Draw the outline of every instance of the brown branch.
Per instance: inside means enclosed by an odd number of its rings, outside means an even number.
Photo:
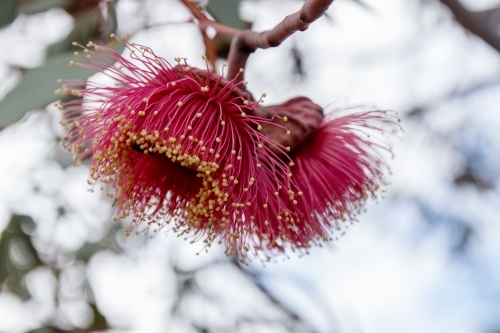
[[[237,34],[233,40],[229,54],[228,59],[229,66],[227,76],[230,79],[236,76],[239,72],[241,68],[245,68],[246,63],[250,54],[259,48],[265,49],[278,46],[291,35],[298,31],[306,31],[309,25],[323,15],[334,0],[307,0],[300,10],[288,16],[275,27],[271,30],[262,32],[257,32],[249,30],[245,30]]]
[[[459,0],[441,0],[439,1],[449,8],[453,14],[457,22],[469,31],[483,40],[500,53],[500,35],[496,30],[497,25],[495,26],[492,25],[494,19],[498,16],[500,9],[488,10],[489,11],[473,12],[468,10],[461,4]],[[498,24],[498,20],[494,23]]]
[[[315,21],[323,15],[334,0],[306,0],[304,4],[300,10],[288,16],[271,30],[262,32],[257,32],[249,30],[240,31],[240,30],[225,26],[216,22],[209,20],[205,15],[195,4],[188,0],[181,0],[186,7],[190,10],[194,17],[198,20],[200,29],[203,33],[208,26],[213,28],[220,33],[235,37],[231,44],[228,59],[229,66],[226,78],[231,79],[235,77],[241,70],[245,68],[249,55],[259,48],[265,49],[278,46],[285,40],[297,31],[304,31],[308,29],[309,25]],[[240,88],[245,89],[243,85]],[[243,75],[239,77],[243,79]]]

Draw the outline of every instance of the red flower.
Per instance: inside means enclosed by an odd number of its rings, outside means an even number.
[[[268,118],[279,115],[288,119],[294,129],[295,136],[286,136],[267,125],[263,132],[277,143],[292,146],[289,156],[293,162],[292,172],[294,184],[303,192],[302,198],[294,208],[302,218],[302,223],[297,224],[298,232],[293,234],[292,243],[314,243],[318,241],[331,239],[333,232],[342,233],[346,223],[354,221],[369,197],[376,198],[376,192],[386,185],[385,175],[388,170],[384,159],[383,152],[391,153],[391,148],[383,136],[387,132],[394,133],[399,129],[398,120],[392,112],[377,110],[344,109],[332,111],[324,118],[323,109],[305,97],[297,97],[281,105],[266,107]],[[276,118],[274,122],[282,125],[283,121]],[[279,221],[272,221],[273,226]]]
[[[340,221],[357,213],[368,194],[383,183],[384,162],[376,153],[378,146],[363,138],[362,132],[356,132],[355,127],[366,124],[373,129],[372,122],[391,123],[391,119],[376,111],[329,118],[318,127],[323,118],[322,109],[305,98],[297,98],[277,107],[267,107],[269,119],[261,116],[262,108],[244,91],[237,77],[229,81],[209,70],[191,68],[184,59],[176,59],[176,66],[157,56],[147,47],[125,43],[133,60],[128,60],[109,48],[91,43],[84,50],[83,63],[71,63],[78,66],[102,71],[116,82],[114,88],[82,81],[69,81],[61,89],[62,94],[71,94],[84,98],[61,104],[69,130],[63,141],[63,146],[73,151],[78,164],[91,155],[89,184],[104,183],[109,196],[114,197],[117,209],[115,219],[131,216],[133,222],[125,229],[128,235],[131,231],[147,232],[151,228],[154,234],[167,225],[181,236],[203,239],[208,248],[215,241],[224,242],[228,256],[237,253],[240,259],[246,259],[249,251],[262,258],[287,249],[306,249],[321,239],[328,238],[333,228],[337,228]]]
[[[181,235],[193,235],[197,238],[204,237],[207,245],[217,240],[225,242],[228,254],[247,251],[255,244],[257,250],[274,246],[259,238],[262,233],[269,234],[272,240],[276,238],[267,221],[269,214],[277,214],[286,204],[274,192],[292,189],[289,166],[268,148],[280,149],[277,145],[260,133],[261,124],[273,124],[268,120],[252,115],[252,107],[259,102],[250,101],[249,95],[237,87],[237,78],[228,81],[208,70],[190,68],[184,60],[176,59],[179,64],[175,67],[156,55],[148,47],[126,44],[134,61],[128,60],[107,47],[90,44],[84,50],[86,63],[72,63],[78,66],[100,70],[116,81],[115,88],[71,80],[61,91],[82,97],[84,99],[65,103],[65,122],[70,129],[62,145],[76,153],[77,164],[90,155],[90,185],[99,182],[107,185],[108,194],[115,197],[117,209],[116,220],[132,215],[132,222],[125,232],[130,233],[142,224],[156,232],[168,224]]]

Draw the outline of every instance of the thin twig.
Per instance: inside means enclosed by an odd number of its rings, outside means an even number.
[[[249,30],[245,30],[236,35],[232,43],[228,58],[229,67],[228,69],[227,78],[232,78],[237,75],[241,68],[245,68],[249,55],[259,48],[264,49],[278,46],[291,35],[298,31],[306,31],[308,26],[324,14],[334,0],[307,0],[300,10],[288,16],[271,30],[262,32],[257,32]]]

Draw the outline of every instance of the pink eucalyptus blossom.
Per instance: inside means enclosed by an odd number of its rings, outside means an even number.
[[[281,145],[291,147],[285,159],[291,158],[291,170],[295,187],[300,188],[301,200],[294,202],[289,199],[288,204],[301,218],[301,223],[296,224],[297,232],[292,235],[291,243],[319,244],[325,240],[331,240],[333,235],[342,234],[347,226],[356,219],[368,198],[373,198],[387,185],[386,176],[389,171],[385,159],[387,155],[392,156],[391,147],[385,134],[395,134],[399,129],[399,120],[393,112],[380,110],[366,110],[359,108],[333,110],[325,116],[322,108],[305,97],[296,97],[280,105],[270,106],[258,111],[278,124],[285,125],[291,130],[285,135],[270,125],[264,125],[263,133]],[[270,221],[271,225],[280,225],[280,220]],[[285,202],[288,193],[279,192]]]
[[[298,192],[291,179],[290,166],[270,149],[286,151],[260,132],[264,123],[286,133],[286,129],[253,114],[252,109],[260,101],[253,101],[249,94],[238,88],[241,83],[236,76],[231,82],[208,70],[191,68],[184,59],[176,59],[176,66],[157,56],[147,47],[126,43],[132,60],[128,60],[111,49],[90,43],[84,49],[83,62],[75,62],[71,65],[100,70],[115,81],[115,86],[102,86],[95,83],[68,80],[61,90],[62,94],[72,94],[84,98],[63,104],[65,116],[64,123],[70,127],[62,146],[73,151],[78,165],[90,156],[90,186],[100,182],[105,185],[108,195],[114,198],[117,209],[115,220],[132,216],[132,223],[125,229],[127,233],[152,229],[154,233],[167,225],[180,235],[203,238],[208,247],[214,241],[224,242],[227,254],[239,253],[243,259],[248,251],[265,252],[275,249],[283,250],[294,231],[281,225],[270,225],[269,221],[287,213],[298,222],[300,218],[279,192]],[[292,246],[308,246],[306,242]]]
[[[237,254],[243,261],[251,255],[268,260],[271,255],[290,249],[303,251],[323,240],[328,240],[344,220],[354,218],[368,196],[386,183],[383,176],[385,165],[377,151],[390,148],[381,144],[372,143],[359,128],[381,131],[377,124],[391,124],[393,119],[378,111],[327,116],[325,121],[322,109],[305,97],[296,98],[280,106],[264,108],[247,92],[238,76],[228,80],[210,70],[190,67],[186,60],[177,57],[175,66],[157,55],[149,48],[131,43],[124,43],[130,54],[130,60],[107,47],[90,43],[83,50],[82,61],[70,64],[99,71],[115,81],[114,86],[67,79],[59,92],[84,98],[61,104],[69,130],[63,141],[63,147],[74,152],[77,165],[90,156],[90,185],[102,184],[116,206],[115,220],[132,217],[126,232],[156,232],[165,227],[192,241],[203,239],[205,249],[215,242],[224,243],[227,255]]]

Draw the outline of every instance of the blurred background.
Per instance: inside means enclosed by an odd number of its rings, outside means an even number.
[[[384,199],[368,204],[367,210],[342,238],[301,258],[292,254],[264,265],[258,262],[243,267],[217,247],[196,257],[202,245],[185,242],[172,234],[163,234],[152,239],[139,236],[125,237],[121,222],[111,222],[111,202],[101,193],[88,192],[86,165],[74,169],[72,157],[58,147],[65,130],[59,125],[60,113],[53,105],[58,78],[86,78],[93,74],[67,65],[74,57],[71,41],[109,43],[109,33],[131,34],[131,40],[151,47],[156,53],[171,61],[176,56],[187,57],[193,65],[204,66],[200,56],[206,52],[219,67],[227,53],[229,40],[210,29],[201,32],[189,10],[179,0],[0,0],[0,205],[0,332],[54,333],[59,332],[296,332],[369,333],[500,333],[500,0],[335,0],[328,12],[305,32],[295,34],[276,49],[258,50],[250,57],[246,73],[253,94],[267,93],[266,103],[275,104],[301,94],[324,106],[370,105],[399,111],[405,132],[394,140],[391,183]],[[269,29],[303,5],[303,1],[259,0],[212,0],[195,2],[219,22],[238,28]]]

